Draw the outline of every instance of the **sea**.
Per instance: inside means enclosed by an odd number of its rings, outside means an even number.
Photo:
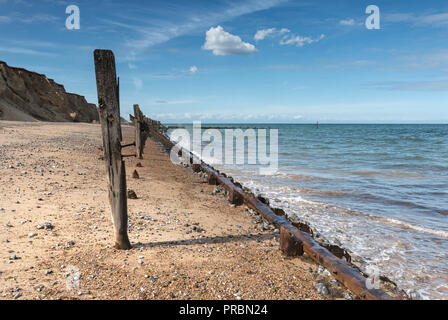
[[[408,293],[423,299],[448,299],[448,125],[415,124],[287,124],[208,124],[203,126],[212,127],[224,134],[224,128],[241,128],[245,130],[278,129],[278,170],[272,174],[262,174],[259,169],[261,165],[235,164],[211,163],[214,167],[230,175],[256,194],[268,198],[272,206],[284,209],[289,217],[306,222],[327,241],[347,249],[361,268],[367,272],[374,270],[387,277]],[[191,132],[191,125],[184,125]],[[242,147],[234,144],[234,149]],[[270,150],[268,137],[267,144]]]

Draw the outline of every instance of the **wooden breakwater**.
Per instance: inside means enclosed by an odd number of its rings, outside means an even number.
[[[326,268],[336,279],[361,299],[372,300],[389,300],[394,299],[381,289],[371,288],[368,284],[367,278],[355,266],[350,263],[350,256],[344,249],[334,246],[321,244],[313,238],[311,228],[305,224],[291,222],[287,219],[284,210],[270,207],[268,200],[257,196],[230,177],[207,164],[187,150],[179,149],[178,154],[189,159],[189,166],[195,173],[202,172],[207,175],[209,185],[220,185],[228,191],[230,203],[238,206],[244,204],[256,212],[280,230],[280,248],[284,255],[292,257],[301,256],[305,253],[315,261]],[[168,129],[159,122],[144,116],[138,105],[134,105],[134,115],[129,116],[135,127],[135,143],[125,146],[121,146],[121,127],[119,117],[118,89],[115,72],[115,64],[112,51],[95,50],[95,61],[97,80],[100,118],[102,127],[105,164],[108,173],[109,199],[111,204],[116,234],[116,246],[120,249],[129,249],[130,245],[127,235],[127,218],[126,185],[125,171],[123,157],[121,153],[122,148],[132,145],[136,147],[136,152],[133,156],[142,158],[146,139],[150,137],[165,146],[168,151],[177,146],[165,135]]]
[[[209,184],[216,185],[220,185],[228,191],[229,195],[229,203],[236,205],[242,205],[244,204],[255,211],[280,230],[280,247],[283,253],[287,256],[300,256],[306,253],[314,260],[329,270],[336,279],[348,288],[355,294],[362,299],[375,300],[389,300],[393,298],[381,289],[371,289],[367,287],[366,277],[356,268],[350,262],[350,255],[344,250],[336,246],[327,245],[323,245],[317,242],[311,235],[311,229],[304,224],[293,223],[287,219],[284,211],[280,209],[270,207],[268,200],[261,197],[256,197],[253,193],[246,189],[232,178],[220,172],[202,161],[190,152],[182,149],[179,153],[179,156],[185,156],[186,152],[190,160],[190,167],[195,172],[203,172],[207,175]],[[145,122],[149,125],[148,133],[152,138],[161,143],[170,151],[176,145],[167,137],[165,133],[168,128],[163,126],[158,122],[145,117]],[[151,123],[159,124],[155,127],[151,127]]]

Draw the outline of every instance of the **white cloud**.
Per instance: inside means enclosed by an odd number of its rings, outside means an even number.
[[[239,36],[233,35],[227,32],[220,26],[215,28],[211,27],[206,33],[206,41],[202,48],[205,50],[212,50],[214,55],[245,55],[252,54],[257,52],[255,46],[249,43],[243,42]]]
[[[348,26],[354,26],[355,24],[355,20],[353,19],[344,19],[346,20],[341,20],[340,23],[341,25]]]
[[[192,75],[196,74],[198,72],[198,68],[195,66],[191,66],[189,69],[189,73]]]
[[[281,45],[295,45],[298,47],[302,47],[306,44],[310,44],[313,43],[318,42],[325,38],[324,34],[321,35],[321,36],[315,39],[313,39],[310,37],[294,36],[293,34],[292,36],[283,38],[280,42]]]

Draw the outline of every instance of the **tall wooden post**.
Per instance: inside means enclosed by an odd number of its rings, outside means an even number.
[[[128,227],[127,198],[126,192],[127,190],[126,181],[125,164],[122,158],[121,149],[121,128],[119,108],[117,79],[116,77],[115,58],[113,52],[109,50],[95,50],[94,57],[97,86],[98,96],[98,106],[102,131],[104,156],[107,174],[109,201],[111,206],[115,231],[115,248],[127,250],[131,248],[127,231]]]
[[[143,159],[144,137],[143,138],[144,133],[142,129],[144,129],[142,127],[144,119],[143,120],[143,115],[139,107],[139,105],[135,104],[134,107],[134,116],[135,132],[136,152],[138,159]]]

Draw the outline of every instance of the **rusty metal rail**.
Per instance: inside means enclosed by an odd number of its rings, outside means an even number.
[[[207,174],[209,184],[222,185],[229,193],[229,200],[232,204],[239,205],[244,204],[254,210],[281,231],[281,247],[287,247],[291,245],[298,246],[294,251],[299,255],[305,252],[315,261],[326,268],[336,279],[361,299],[370,300],[392,300],[393,298],[381,289],[371,289],[367,287],[367,280],[361,273],[345,260],[341,259],[346,254],[339,249],[334,252],[314,240],[310,234],[298,228],[286,218],[284,212],[280,209],[274,209],[270,207],[264,199],[257,198],[253,193],[243,189],[241,185],[229,177],[200,160],[189,151],[181,150],[180,153],[184,152],[188,152],[193,171],[198,172],[202,171]],[[153,128],[149,127],[150,135],[161,143],[168,149],[172,149],[175,145],[166,135],[161,132],[160,128]],[[157,123],[150,119],[146,118],[153,123]]]

